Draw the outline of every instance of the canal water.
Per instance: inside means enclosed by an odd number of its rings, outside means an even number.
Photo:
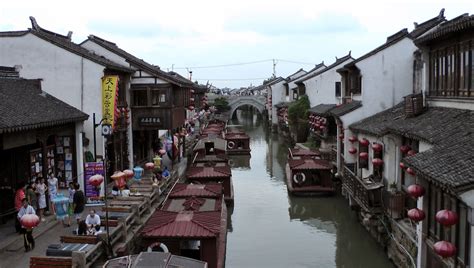
[[[333,267],[368,268],[393,267],[380,246],[370,236],[357,221],[356,216],[342,196],[320,198],[314,197],[290,197],[287,192],[284,173],[288,146],[284,139],[276,134],[272,134],[257,115],[247,111],[238,110],[236,116],[230,124],[241,124],[251,139],[251,157],[235,156],[231,162],[235,199],[234,209],[230,217],[227,241],[226,267]]]

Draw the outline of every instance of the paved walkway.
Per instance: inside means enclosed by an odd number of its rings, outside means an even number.
[[[72,235],[73,231],[77,228],[77,225],[73,219],[71,227],[65,227],[52,216],[48,216],[46,221],[41,223],[34,231],[36,246],[34,250],[24,253],[23,240],[21,235],[15,233],[14,225],[13,222],[8,222],[4,225],[0,225],[0,230],[1,234],[0,241],[0,268],[6,268],[29,267],[30,256],[45,256],[48,245],[59,243],[59,237],[65,235]],[[173,165],[173,171],[177,171],[179,177],[184,176],[187,165],[187,159],[183,158],[178,164],[178,162]],[[86,207],[83,218],[85,217],[89,210]]]

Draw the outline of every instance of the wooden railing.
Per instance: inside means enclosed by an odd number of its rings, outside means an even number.
[[[321,158],[328,161],[335,162],[337,161],[337,150],[336,150],[332,148],[330,149],[322,150],[322,149],[320,150],[321,156]]]
[[[343,174],[342,185],[345,189],[350,195],[353,200],[364,210],[368,212],[375,213],[380,213],[383,211],[382,206],[382,194],[383,184],[379,182],[375,182],[367,180],[363,180],[357,177],[350,168],[344,165]]]

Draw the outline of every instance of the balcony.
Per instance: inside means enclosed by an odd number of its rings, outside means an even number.
[[[383,213],[382,200],[382,190],[384,186],[382,182],[377,182],[369,178],[361,179],[356,176],[352,170],[348,166],[344,166],[342,180],[342,186],[356,203],[365,211],[372,213]]]

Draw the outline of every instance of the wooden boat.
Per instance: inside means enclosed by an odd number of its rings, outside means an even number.
[[[286,169],[287,187],[289,192],[294,195],[328,195],[336,193],[331,173],[332,165],[329,161],[319,159],[317,152],[301,149],[290,149],[288,161],[286,165]]]
[[[224,198],[227,205],[232,205],[234,201],[234,195],[232,179],[232,173],[230,167],[227,163],[223,162],[207,162],[205,163],[195,163],[188,168],[186,175],[188,182],[197,182],[202,184],[211,183],[218,183],[222,184],[224,191]]]
[[[246,155],[250,154],[251,149],[250,148],[250,137],[242,131],[239,131],[234,130],[227,132],[225,135],[225,139],[227,143],[227,150],[226,150],[228,155],[237,155],[242,154]]]

